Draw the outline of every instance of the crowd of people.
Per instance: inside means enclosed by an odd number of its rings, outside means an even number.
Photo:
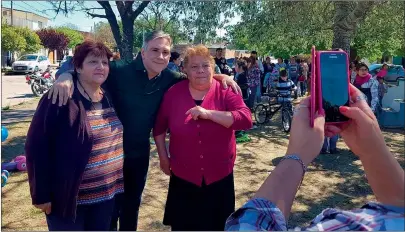
[[[236,81],[228,75],[216,73],[216,61],[223,62],[221,58],[211,56],[207,47],[200,45],[187,49],[182,64],[179,56],[170,52],[172,41],[171,36],[161,31],[154,31],[146,36],[140,54],[132,61],[118,60],[110,61],[113,55],[104,44],[88,40],[76,47],[72,60],[73,70],[62,73],[51,90],[41,98],[28,132],[25,148],[32,204],[45,213],[49,230],[77,230],[96,231],[137,230],[139,209],[149,167],[150,150],[149,135],[153,131],[162,172],[170,177],[163,222],[174,230],[286,230],[288,218],[295,195],[304,176],[306,168],[319,153],[325,136],[331,137],[340,134],[348,146],[362,161],[369,182],[379,203],[370,203],[362,208],[349,211],[327,209],[312,221],[308,230],[393,230],[404,230],[404,171],[386,145],[375,117],[356,85],[365,88],[363,70],[359,75],[362,79],[357,81],[350,91],[352,100],[350,107],[341,107],[340,112],[352,120],[341,127],[325,125],[324,112],[318,112],[314,128],[309,127],[309,98],[303,99],[294,114],[290,139],[286,154],[252,199],[235,212],[234,165],[237,155],[235,137],[235,132],[252,128],[251,105],[256,99],[256,92],[263,93],[264,70],[278,77],[279,90],[287,91],[308,79],[300,79],[300,75],[307,75],[310,71],[293,62],[288,66],[281,61],[273,66],[267,61],[262,65],[252,51],[252,57],[239,59],[235,63]],[[166,147],[166,136],[170,129],[169,148]]]

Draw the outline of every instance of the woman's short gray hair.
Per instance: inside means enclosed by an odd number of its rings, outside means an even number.
[[[146,34],[146,35],[143,42],[142,48],[146,50],[149,42],[156,39],[163,38],[167,39],[169,41],[170,47],[172,44],[172,39],[170,35],[160,30],[156,30]]]

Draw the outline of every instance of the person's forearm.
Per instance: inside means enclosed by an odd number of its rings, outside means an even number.
[[[218,81],[222,81],[226,78],[230,76],[223,74],[214,74],[213,78],[217,80]]]
[[[165,141],[166,133],[162,133],[162,134],[155,136],[154,137],[155,142],[156,144],[157,150],[159,157],[168,157],[166,145]]]
[[[292,205],[297,191],[303,177],[303,170],[301,164],[295,160],[284,160],[276,166],[276,167],[262,185],[253,198],[264,198],[268,200],[277,205],[277,206],[282,212],[286,220],[288,220]]]
[[[68,71],[66,72],[65,72],[59,75],[58,79],[56,81],[57,83],[62,82],[66,80],[68,80],[72,81],[73,77],[71,73]]]
[[[209,110],[209,120],[210,120],[219,124],[227,128],[231,127],[234,122],[234,120],[233,116],[231,112],[221,111]]]
[[[388,148],[386,148],[378,154],[369,154],[361,156],[361,161],[365,170],[366,175],[369,183],[378,201],[384,204],[403,207],[405,206],[404,201],[404,197],[405,193],[404,186],[405,179],[404,175],[404,171],[401,167],[398,162],[393,155],[389,152]]]

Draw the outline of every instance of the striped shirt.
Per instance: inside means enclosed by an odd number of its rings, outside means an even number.
[[[280,78],[279,77],[279,81],[276,84],[276,88],[278,92],[282,97],[279,97],[278,100],[280,102],[291,102],[292,100],[291,95],[292,89],[296,88],[295,87],[295,85],[293,81],[288,79],[285,81]]]
[[[364,230],[385,231],[389,230],[394,231],[404,231],[404,208],[383,205],[376,203],[369,203],[361,208],[348,211],[336,209],[326,209],[320,214],[312,220],[309,226],[305,228],[295,228],[292,230],[299,231],[360,231]],[[261,198],[249,200],[242,208],[239,209],[228,218],[225,227],[225,231],[237,231],[241,230],[258,231],[262,230],[271,231],[287,231],[287,224],[283,214],[277,206],[268,200]]]
[[[93,145],[89,160],[83,175],[82,181],[79,187],[78,199],[77,204],[93,204],[112,199],[115,195],[124,192],[123,175],[123,127],[114,110],[111,106],[105,107],[105,103],[103,103],[103,109],[99,110],[88,110],[87,115],[91,128],[93,139]]]

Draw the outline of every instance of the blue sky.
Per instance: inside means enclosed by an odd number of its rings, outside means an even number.
[[[78,11],[70,14],[66,17],[66,16],[60,13],[56,16],[55,12],[48,10],[52,8],[48,2],[44,1],[13,1],[13,7],[18,10],[22,10],[38,14],[50,18],[49,26],[61,26],[65,24],[69,23],[73,24],[77,26],[83,31],[87,31],[87,32],[91,30],[95,23],[102,21],[108,22],[106,19],[94,18],[89,17],[83,12]],[[87,1],[85,4],[86,7],[100,7],[97,2],[93,1]],[[11,3],[10,1],[2,1],[2,7],[10,7]],[[104,13],[102,9],[95,13]]]
[[[78,11],[71,13],[67,16],[61,13],[57,15],[54,11],[50,10],[52,8],[49,2],[43,1],[13,1],[13,7],[18,10],[22,10],[38,14],[50,18],[48,26],[56,27],[57,26],[61,26],[65,24],[70,23],[78,26],[81,31],[91,31],[95,23],[102,21],[107,23],[106,19],[97,18],[91,19],[93,18],[87,16],[84,12]],[[90,8],[95,7],[102,7],[95,1],[86,1],[85,6]],[[9,1],[2,1],[2,6],[10,8],[11,2]],[[115,13],[118,18],[119,16],[117,9],[115,6],[115,2],[110,2]],[[217,34],[221,36],[225,35],[225,30],[221,29],[217,29]],[[231,20],[231,25],[236,23],[241,19],[238,16]],[[94,13],[104,14],[104,10],[96,10]]]

